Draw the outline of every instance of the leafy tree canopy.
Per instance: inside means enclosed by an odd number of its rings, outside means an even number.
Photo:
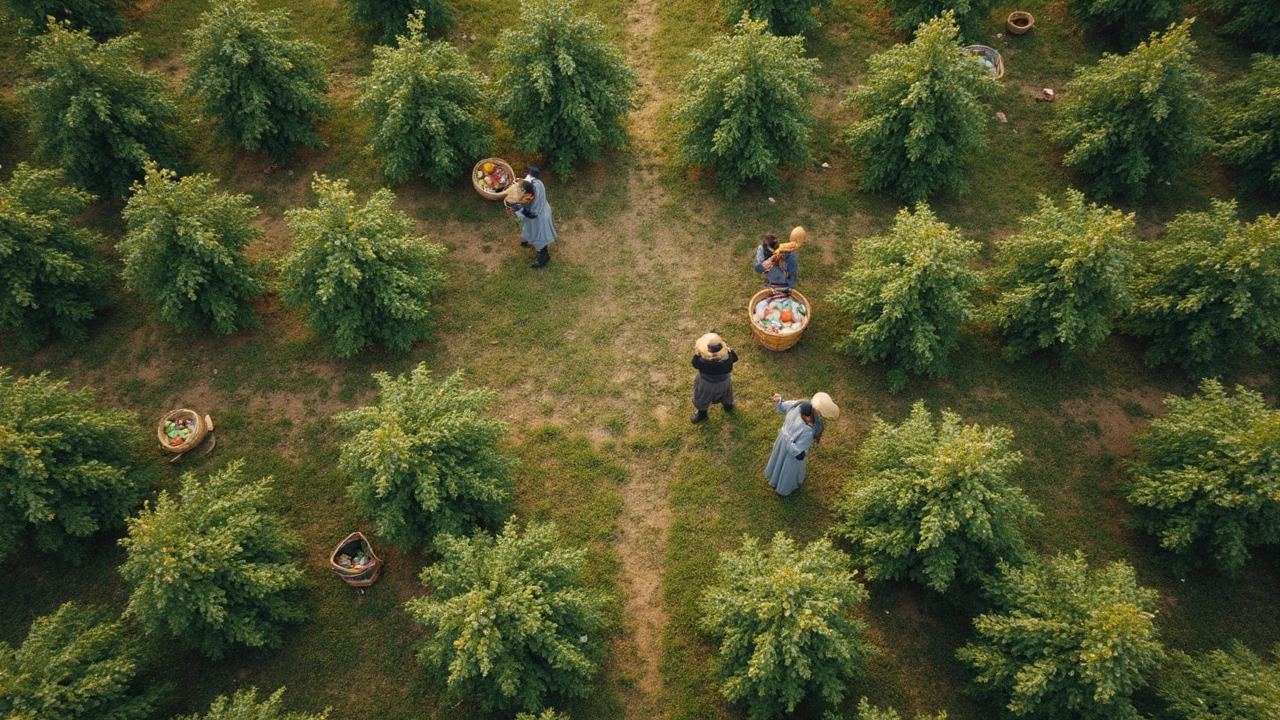
[[[495,396],[491,389],[464,390],[462,374],[456,373],[442,382],[432,381],[425,363],[418,365],[408,377],[392,378],[383,372],[375,374],[381,390],[379,402],[337,416],[342,426],[355,434],[342,445],[341,467],[354,479],[348,490],[358,506],[373,518],[378,533],[405,548],[428,543],[440,532],[462,536],[477,527],[493,528],[502,522],[515,487],[509,473],[515,462],[498,447],[506,433],[506,423],[479,417]]]
[[[1153,182],[1174,179],[1183,166],[1210,146],[1203,126],[1209,103],[1200,91],[1207,79],[1191,60],[1196,47],[1190,36],[1191,18],[1161,34],[1155,34],[1126,55],[1105,54],[1095,66],[1077,69],[1075,77],[1066,87],[1051,133],[1053,140],[1068,150],[1062,161],[1068,167],[1076,167],[1093,177],[1094,189],[1102,197],[1119,194],[1140,198]]]
[[[106,264],[96,249],[103,241],[102,236],[74,224],[73,218],[90,205],[94,196],[63,184],[63,171],[35,169],[20,162],[9,180],[0,184],[0,331],[15,331],[23,347],[33,348],[54,332],[64,337],[83,340],[86,336],[85,325],[103,305],[108,273]]]
[[[692,52],[695,65],[682,82],[675,117],[681,159],[688,163],[713,167],[725,195],[735,197],[745,183],[759,181],[770,191],[778,186],[778,175],[781,165],[808,163],[811,129],[814,123],[809,96],[823,87],[815,75],[821,64],[815,59],[805,57],[802,37],[776,37],[769,32],[766,22],[752,20],[744,13],[732,33],[713,37],[710,49]]]
[[[916,34],[924,30],[923,26],[939,18],[949,15],[955,20],[962,37],[972,37],[981,30],[981,22],[986,19],[990,5],[989,0],[883,0],[891,12],[893,29],[900,34],[909,35]]]
[[[1041,195],[1038,212],[1022,219],[1022,232],[998,242],[992,279],[999,296],[989,315],[1008,340],[1004,357],[1012,361],[1042,349],[1054,349],[1067,357],[1094,351],[1111,332],[1113,320],[1129,308],[1129,283],[1134,262],[1130,251],[1135,217],[1105,206],[1086,205],[1083,194],[1070,189],[1061,208]]]
[[[306,619],[299,592],[306,584],[301,566],[293,558],[301,543],[266,507],[271,479],[245,480],[240,460],[212,473],[203,483],[192,472],[182,476],[180,500],[161,490],[156,502],[128,521],[129,535],[119,541],[127,550],[127,559],[119,570],[133,590],[125,613],[151,634],[166,633],[217,660],[232,646],[280,647],[282,626]]]
[[[849,559],[823,538],[802,549],[779,531],[769,546],[762,549],[754,538],[745,537],[740,551],[721,555],[718,582],[704,592],[700,605],[702,630],[719,641],[720,692],[730,701],[744,703],[752,719],[764,720],[790,713],[806,697],[818,696],[834,706],[842,700],[848,680],[860,674],[866,659],[876,651],[865,637],[865,627],[853,614],[853,609],[869,597],[849,567]]]
[[[423,17],[419,14],[409,19],[408,33],[397,38],[398,47],[376,46],[371,74],[355,82],[360,94],[358,106],[372,117],[374,126],[370,142],[374,153],[383,159],[385,175],[392,183],[401,183],[418,173],[442,191],[465,175],[475,158],[484,157],[491,143],[489,126],[482,116],[487,80],[471,69],[465,56],[447,41],[430,41],[423,32]]]
[[[1071,15],[1094,32],[1112,36],[1124,42],[1136,41],[1145,33],[1164,27],[1177,21],[1180,16],[1179,3],[1175,0],[1073,0],[1068,5]]]
[[[725,18],[740,18],[746,15],[752,18],[767,22],[772,33],[781,36],[797,35],[819,26],[818,11],[830,9],[832,5],[832,0],[720,0],[720,8]]]
[[[1257,44],[1268,52],[1280,52],[1280,5],[1270,0],[1208,0],[1203,5],[1220,14],[1227,20],[1221,28],[1223,32],[1242,38]]]
[[[603,147],[622,147],[626,140],[622,119],[634,107],[631,96],[636,86],[635,74],[625,65],[620,49],[608,39],[605,27],[593,16],[581,16],[574,13],[575,0],[522,0],[519,24],[503,32],[493,56],[502,71],[496,85],[498,115],[513,129],[517,146],[522,152],[538,153],[549,159],[550,165],[560,176],[568,176],[578,159],[597,160]]]
[[[994,571],[997,561],[1019,562],[1026,554],[1018,525],[1038,518],[1040,512],[1011,480],[1024,458],[1010,447],[1013,433],[1004,427],[963,426],[959,415],[945,410],[938,423],[920,400],[903,423],[895,426],[878,419],[861,451],[856,471],[847,484],[836,532],[852,543],[854,563],[866,569],[868,579],[909,579],[944,594],[958,584],[976,586]]]
[[[214,701],[207,713],[178,718],[173,720],[327,720],[329,710],[317,714],[298,712],[289,712],[284,709],[282,699],[285,689],[283,687],[261,702],[257,700],[257,687],[252,687],[247,690],[239,690],[230,698],[221,695]]]
[[[153,305],[156,318],[181,328],[209,328],[223,335],[258,326],[252,299],[266,290],[261,271],[248,263],[243,253],[247,244],[262,233],[250,223],[260,212],[246,195],[231,195],[215,192],[216,181],[209,175],[191,175],[178,180],[175,173],[148,163],[144,183],[137,185],[122,214],[128,226],[128,236],[117,246],[125,261],[124,276],[128,288],[139,291]]]
[[[109,620],[109,613],[98,607],[83,607],[69,601],[51,615],[35,619],[21,648],[14,649],[0,642],[0,677],[5,679],[0,691],[0,712],[12,720],[136,720],[151,716],[158,699],[158,691],[143,687],[138,678],[140,653],[136,642],[127,635],[121,623]]]
[[[1209,557],[1222,572],[1238,574],[1250,558],[1252,547],[1280,542],[1280,411],[1270,408],[1260,394],[1238,387],[1236,396],[1230,398],[1216,379],[1205,379],[1198,393],[1187,399],[1172,395],[1165,399],[1168,414],[1151,422],[1146,432],[1134,439],[1142,457],[1131,468],[1133,479],[1126,496],[1135,507],[1138,526],[1159,538],[1161,546],[1193,561]]]
[[[380,45],[390,45],[399,36],[410,32],[408,23],[410,18],[420,13],[423,32],[435,35],[443,34],[454,27],[456,21],[453,9],[445,0],[347,0],[350,6],[352,17],[355,21],[373,26]]]
[[[1267,664],[1240,642],[1235,640],[1227,649],[1217,649],[1197,658],[1180,651],[1172,651],[1166,679],[1159,684],[1159,693],[1168,704],[1173,717],[1179,720],[1273,720],[1280,715],[1280,663]],[[1280,645],[1272,653],[1280,658]]]
[[[444,247],[413,235],[414,221],[392,207],[395,197],[388,189],[380,189],[361,207],[344,180],[332,180],[318,174],[311,185],[317,197],[316,207],[292,209],[285,214],[294,237],[294,248],[281,267],[285,303],[306,308],[306,318],[313,331],[327,340],[330,351],[341,357],[349,357],[369,346],[381,344],[395,350],[404,350],[428,335],[435,309],[428,303],[443,287],[448,275],[442,267]]]
[[[1145,677],[1157,669],[1165,656],[1153,622],[1157,592],[1138,586],[1133,568],[1120,561],[1092,571],[1081,553],[1041,560],[1020,568],[1002,566],[1003,579],[991,588],[998,608],[973,620],[978,638],[961,649],[956,655],[975,670],[978,689],[1001,699],[1014,716],[1056,720],[1139,720],[1140,716],[1130,702],[1131,694],[1146,683]]]
[[[876,706],[870,705],[867,698],[863,696],[859,703],[857,720],[903,720],[897,711],[891,708],[882,709]],[[917,715],[915,720],[947,720],[947,712],[939,712],[936,717],[932,717],[923,715]]]
[[[205,115],[216,120],[221,137],[250,151],[264,150],[277,159],[292,157],[296,144],[314,147],[323,144],[314,128],[316,120],[332,112],[323,95],[328,89],[322,47],[297,37],[289,23],[287,11],[258,12],[250,0],[225,0],[201,16],[201,26],[188,32],[192,44],[186,60],[192,70],[185,80],[188,91],[199,98]]]
[[[1164,238],[1141,245],[1133,283],[1133,307],[1124,328],[1132,334],[1151,338],[1144,358],[1150,364],[1176,363],[1191,372],[1206,374],[1222,368],[1233,359],[1258,354],[1262,348],[1280,345],[1280,216],[1260,216],[1252,225],[1239,222],[1235,202],[1215,201],[1210,212],[1184,212],[1167,226]]]
[[[1280,57],[1257,54],[1253,56],[1251,71],[1242,80],[1229,86],[1228,93],[1233,100],[1223,111],[1217,134],[1219,153],[1224,162],[1237,168],[1244,189],[1280,191],[1280,123]],[[1280,2],[1272,5],[1280,20]],[[1280,27],[1276,35],[1280,38]]]
[[[582,583],[585,549],[569,549],[561,544],[554,524],[530,523],[522,535],[511,520],[496,538],[482,533],[466,539],[445,534],[436,538],[440,561],[422,571],[421,580],[433,593],[406,602],[407,612],[430,633],[419,658],[444,681],[452,694],[477,700],[484,708],[536,712],[545,707],[549,694],[565,698],[586,696],[606,649],[605,594]]]
[[[940,192],[956,192],[964,186],[964,171],[970,157],[985,146],[984,132],[989,112],[980,99],[993,93],[997,85],[981,62],[958,43],[958,29],[950,12],[923,24],[910,44],[899,44],[869,59],[869,71],[844,102],[859,113],[859,118],[846,129],[845,139],[864,159],[861,184],[865,190],[887,190],[906,200],[922,200]]]
[[[38,142],[38,154],[42,159],[65,168],[70,181],[103,195],[123,196],[135,180],[142,178],[144,163],[153,159],[166,168],[178,165],[177,109],[168,94],[164,81],[158,74],[135,69],[141,44],[135,36],[113,39],[100,45],[85,31],[74,31],[67,23],[50,22],[46,33],[35,38],[28,61],[36,77],[19,89],[20,96],[30,111],[32,131]]]
[[[907,373],[937,375],[945,371],[948,354],[958,345],[959,325],[972,318],[970,291],[978,285],[980,276],[965,263],[979,252],[977,243],[964,239],[959,232],[937,219],[927,205],[921,202],[913,212],[901,209],[889,234],[860,241],[855,250],[854,260],[844,275],[842,284],[826,298],[851,319],[853,330],[836,348],[854,355],[865,363],[889,358],[895,366],[889,377],[891,391],[898,392],[906,385]]]
[[[73,29],[86,31],[98,39],[124,33],[126,26],[120,14],[120,0],[7,0],[6,4],[14,17],[22,22],[28,32],[44,32],[47,28],[47,19],[52,16],[58,23],[67,23]]]
[[[54,380],[47,374],[14,378],[6,368],[0,368],[0,547],[5,555],[15,552],[20,542],[31,541],[43,552],[58,552],[74,560],[82,554],[89,538],[102,531],[122,527],[129,512],[141,501],[148,484],[146,476],[136,468],[134,453],[140,444],[134,414],[121,410],[96,406],[93,389],[69,390],[65,381]]]

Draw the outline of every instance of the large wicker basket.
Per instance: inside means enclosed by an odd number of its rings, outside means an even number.
[[[503,198],[506,188],[506,186],[498,191],[490,191],[483,187],[476,175],[482,168],[485,163],[492,163],[496,166],[503,168],[512,179],[513,182],[517,179],[511,166],[505,161],[498,158],[485,158],[476,163],[471,172],[471,179],[473,186],[480,195],[485,198],[491,200],[498,200]]]
[[[185,409],[177,409],[166,414],[159,421],[157,427],[157,437],[160,445],[165,451],[173,453],[184,453],[200,445],[209,431],[212,423],[208,416],[202,417],[193,410]],[[176,421],[180,419],[194,419],[195,427],[191,435],[178,445],[171,445],[166,435],[164,427],[165,422],[171,420]]]
[[[358,589],[370,586],[378,579],[382,562],[375,554],[371,544],[361,532],[352,532],[341,542],[336,546],[330,556],[331,569],[347,584]],[[359,568],[349,568],[338,563],[337,559],[339,555],[346,554],[353,555],[362,548],[367,550],[372,561],[369,565]]]
[[[1003,77],[1005,71],[1003,63],[1002,57],[998,51],[988,46],[980,45],[972,45],[964,48],[969,52],[984,59],[990,63],[989,71],[994,79],[999,79]]]
[[[792,290],[790,296],[805,305],[808,312],[803,316],[802,327],[797,331],[783,335],[769,333],[755,323],[752,317],[756,304],[774,294],[774,290],[764,289],[752,296],[747,308],[748,321],[756,338],[766,349],[777,352],[784,351],[796,345],[812,318],[813,308],[810,302],[798,291]]]

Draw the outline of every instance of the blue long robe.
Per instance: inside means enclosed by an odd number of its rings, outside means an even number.
[[[779,401],[776,406],[777,412],[785,414],[784,422],[773,447],[771,455],[765,469],[765,476],[779,495],[785,496],[790,494],[804,482],[807,459],[797,459],[796,456],[807,451],[812,446],[814,435],[814,428],[805,423],[800,413],[800,406],[803,401]],[[821,423],[821,418],[815,418],[815,423]]]
[[[534,187],[534,200],[528,205],[528,211],[536,216],[532,219],[526,218],[523,211],[516,211],[515,216],[521,224],[521,239],[541,251],[557,239],[557,234],[553,223],[552,210],[546,197],[545,187],[539,179],[529,178]]]

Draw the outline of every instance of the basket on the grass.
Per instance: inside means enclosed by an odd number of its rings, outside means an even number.
[[[981,59],[995,80],[1003,77],[1004,73],[1004,68],[1002,58],[999,52],[993,48],[983,45],[973,45],[963,48]]]
[[[486,158],[476,163],[471,173],[471,179],[473,186],[481,196],[491,200],[497,200],[502,199],[507,188],[517,179],[511,166],[499,158]],[[493,179],[495,173],[504,178],[506,182],[489,187],[485,185],[485,178]],[[487,172],[483,168],[490,163],[494,169]]]
[[[800,293],[794,290],[790,291],[790,297],[805,306],[806,313],[802,315],[802,324],[800,329],[784,334],[776,334],[768,332],[754,321],[754,313],[755,307],[759,302],[777,294],[772,289],[764,289],[754,295],[749,302],[747,310],[748,318],[754,335],[761,345],[772,351],[784,351],[794,346],[799,340],[812,318],[813,308],[807,299]]]
[[[160,445],[166,451],[174,453],[184,453],[200,445],[209,431],[211,422],[207,416],[202,417],[194,411],[187,409],[177,409],[168,413],[161,418],[157,427],[157,437]],[[185,437],[169,438],[166,428],[166,422],[193,422],[190,433]]]
[[[1028,32],[1034,25],[1034,18],[1031,13],[1023,11],[1013,11],[1008,17],[1006,23],[1006,28],[1010,33],[1019,35]]]
[[[330,557],[331,568],[344,582],[353,587],[362,588],[372,585],[377,579],[380,573],[381,561],[375,554],[371,545],[361,532],[352,532],[335,548]],[[339,561],[340,555],[354,560],[363,554],[367,559],[366,563],[355,565],[345,564]]]

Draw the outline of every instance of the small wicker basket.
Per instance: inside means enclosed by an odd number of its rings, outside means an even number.
[[[211,423],[208,416],[202,417],[193,410],[185,409],[177,409],[168,413],[161,418],[157,426],[157,437],[160,445],[165,451],[173,453],[184,453],[200,445],[209,431]],[[164,426],[166,421],[176,421],[182,419],[191,419],[195,421],[195,427],[191,435],[177,445],[172,445],[165,432]]]
[[[747,308],[748,321],[756,338],[766,349],[777,352],[784,351],[796,345],[812,318],[813,308],[810,302],[798,291],[792,290],[790,296],[804,305],[808,311],[803,317],[803,322],[801,328],[794,332],[782,335],[767,332],[752,320],[754,309],[757,303],[773,295],[774,291],[770,289],[763,289],[752,296]]]
[[[1008,17],[1006,23],[1007,30],[1012,34],[1019,35],[1028,32],[1034,25],[1034,18],[1031,13],[1023,11],[1013,11]]]
[[[503,198],[505,191],[509,185],[495,191],[489,190],[483,187],[480,181],[475,174],[482,171],[482,166],[486,163],[491,163],[496,166],[504,169],[513,182],[517,179],[511,165],[499,158],[485,158],[476,163],[471,172],[471,179],[473,186],[480,195],[485,198],[491,200],[499,200]]]

